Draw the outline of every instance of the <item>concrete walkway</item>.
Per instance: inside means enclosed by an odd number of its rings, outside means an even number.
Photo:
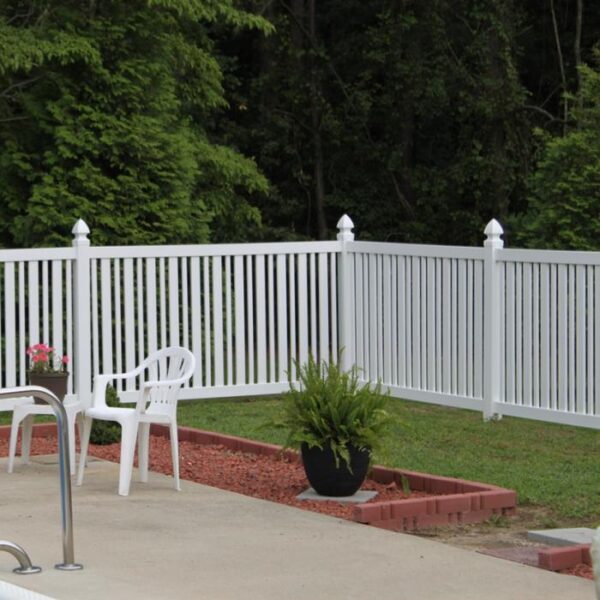
[[[171,478],[151,473],[149,484],[133,483],[129,498],[117,496],[118,465],[96,460],[90,462],[83,488],[73,487],[75,546],[75,560],[84,564],[82,572],[59,572],[52,565],[63,560],[59,507],[58,467],[56,457],[36,457],[30,466],[17,466],[14,475],[5,474],[6,460],[0,460],[0,537],[21,544],[29,553],[34,564],[44,567],[40,575],[21,576],[11,573],[17,562],[9,554],[0,553],[0,579],[61,600],[207,599],[212,600],[329,600],[333,599],[420,600],[594,600],[593,583],[582,579],[551,573],[409,535],[381,530],[184,481],[180,493],[173,491]]]

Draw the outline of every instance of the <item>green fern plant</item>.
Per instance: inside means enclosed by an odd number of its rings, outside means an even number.
[[[291,390],[283,396],[282,414],[275,422],[276,426],[284,428],[289,432],[285,447],[299,447],[304,442],[310,447],[331,448],[338,468],[341,460],[350,468],[349,445],[372,451],[380,447],[383,432],[392,419],[385,409],[388,399],[388,393],[382,393],[380,382],[371,388],[368,384],[360,386],[357,367],[344,372],[336,362],[317,362],[311,355],[306,363],[300,366],[296,362],[299,384],[290,383]]]

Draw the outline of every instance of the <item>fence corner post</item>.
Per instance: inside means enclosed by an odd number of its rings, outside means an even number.
[[[499,276],[496,257],[496,251],[503,248],[504,243],[501,237],[503,230],[498,220],[492,219],[487,225],[484,231],[486,238],[484,242],[485,255],[484,262],[484,359],[483,416],[484,420],[500,419],[501,415],[498,411],[498,403],[500,399],[501,352],[500,338],[501,334],[501,310]]]
[[[350,261],[346,244],[355,240],[353,231],[354,225],[348,214],[344,214],[337,223],[338,232],[337,239],[340,243],[340,257],[338,265],[338,305],[339,359],[344,371],[350,370],[354,365],[355,360],[354,353],[353,324],[354,320],[352,312],[353,285]]]
[[[91,404],[92,382],[91,353],[90,266],[90,241],[88,237],[90,230],[86,223],[80,218],[75,224],[72,230],[73,237],[72,244],[75,250],[74,270],[73,301],[74,323],[75,327],[74,336],[74,355],[73,360],[74,380],[74,390],[77,397],[86,409]]]

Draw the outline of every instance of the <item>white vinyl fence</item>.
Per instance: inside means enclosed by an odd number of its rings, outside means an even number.
[[[196,373],[181,395],[183,399],[280,393],[288,388],[288,377],[295,378],[295,361],[304,362],[310,354],[322,360],[340,355],[345,368],[357,364],[364,381],[381,381],[393,396],[482,411],[486,419],[504,414],[600,428],[600,253],[504,250],[499,223],[490,221],[482,248],[396,244],[354,241],[352,221],[345,215],[339,222],[337,241],[319,242],[210,245],[91,247],[84,221],[75,224],[72,249],[0,250],[0,387],[26,384],[26,346],[44,341],[72,357],[70,391],[89,403],[94,374],[129,371],[153,350],[170,344],[190,347],[197,359]],[[119,390],[123,399],[132,399],[133,382]]]

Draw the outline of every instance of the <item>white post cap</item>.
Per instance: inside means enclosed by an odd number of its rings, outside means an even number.
[[[354,225],[352,221],[348,215],[344,214],[339,220],[337,224],[337,227],[339,231],[337,235],[337,241],[354,241],[354,235],[352,231]]]
[[[72,233],[74,237],[72,244],[74,246],[90,246],[90,241],[87,236],[90,234],[90,230],[86,223],[80,218],[75,224],[72,229]]]
[[[504,233],[503,229],[499,222],[495,219],[492,219],[487,225],[484,231],[486,238],[484,242],[484,246],[489,247],[491,246],[499,248],[503,247],[504,243],[500,236]]]

